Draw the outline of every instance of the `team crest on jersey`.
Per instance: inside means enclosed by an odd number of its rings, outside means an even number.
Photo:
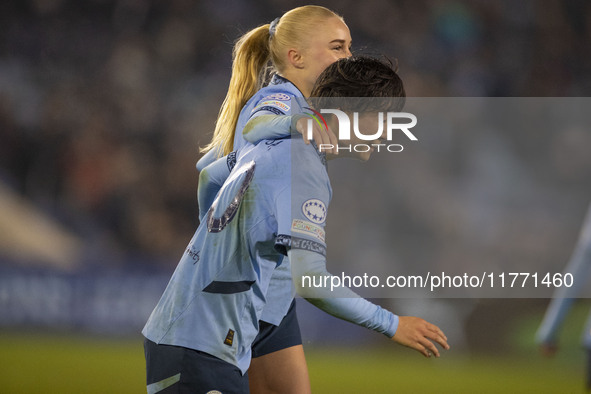
[[[271,100],[290,101],[291,99],[292,98],[288,95],[283,93],[276,93],[274,94],[273,94],[264,98],[264,100],[270,99]]]
[[[307,218],[314,223],[319,224],[323,223],[326,219],[326,207],[323,202],[317,199],[310,199],[305,201],[302,207],[302,211],[306,218]]]

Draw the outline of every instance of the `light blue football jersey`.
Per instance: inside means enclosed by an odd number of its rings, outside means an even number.
[[[244,139],[243,134],[244,129],[249,120],[264,115],[292,115],[302,113],[305,102],[302,94],[295,85],[279,75],[274,75],[269,85],[258,91],[247,103],[241,111],[235,132],[234,143],[234,151],[226,157],[215,160],[215,151],[211,151],[198,162],[197,167],[201,172],[199,182],[199,207],[201,220],[216,195],[218,186],[223,184],[225,178],[234,166],[236,161],[236,151],[251,144]],[[289,262],[287,257],[283,264],[277,268],[273,275],[268,291],[274,296],[267,301],[261,320],[278,326],[287,313],[295,294]],[[283,125],[279,127],[258,127],[256,140],[269,139],[288,136],[290,132],[289,126]]]
[[[313,145],[305,145],[301,138],[286,138],[277,140],[262,141],[255,146],[246,146],[238,152],[235,166],[203,219],[181,259],[164,293],[141,333],[155,343],[182,346],[206,352],[235,365],[244,373],[250,364],[252,343],[258,332],[258,321],[262,319],[266,305],[286,295],[270,288],[278,268],[285,265],[287,249],[292,248],[309,250],[325,255],[324,227],[327,209],[332,193],[323,155],[319,154]]]

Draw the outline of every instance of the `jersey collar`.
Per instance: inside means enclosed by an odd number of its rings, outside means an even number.
[[[276,73],[272,76],[270,83],[269,81],[269,85],[277,85],[281,84],[288,83],[295,87],[303,98],[304,96],[300,89],[292,82],[286,78]]]

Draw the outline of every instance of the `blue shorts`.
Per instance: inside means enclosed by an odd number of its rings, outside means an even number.
[[[218,358],[203,352],[183,347],[157,344],[145,338],[144,345],[146,362],[147,384],[147,394],[166,394],[197,393],[220,392],[225,394],[230,393],[240,394],[249,392],[248,375],[243,375],[237,367]]]
[[[282,320],[279,326],[274,325],[263,321],[259,321],[259,332],[252,345],[252,357],[254,358],[263,356],[270,353],[298,345],[302,344],[301,336],[294,299],[286,315]]]

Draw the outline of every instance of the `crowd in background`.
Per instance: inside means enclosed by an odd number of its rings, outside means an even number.
[[[208,142],[230,77],[232,42],[242,33],[304,3],[292,1],[228,1],[32,0],[1,2],[0,7],[0,180],[86,241],[130,256],[149,255],[172,267],[198,225],[196,197],[198,174],[194,165],[200,154],[198,148]],[[591,4],[584,0],[560,1],[411,1],[377,0],[366,2],[348,0],[321,2],[344,16],[353,36],[353,52],[383,55],[396,59],[409,97],[490,96],[587,96],[591,91]],[[410,246],[426,234],[420,224],[421,209],[430,209],[429,199],[437,192],[441,207],[458,206],[458,194],[470,192],[477,182],[466,169],[453,174],[465,175],[463,187],[455,191],[437,189],[436,172],[430,172],[427,160],[419,154],[414,157],[412,178],[400,173],[400,190],[385,191],[387,196],[402,196],[392,208],[389,232],[406,236]],[[540,155],[541,169],[557,176],[581,199],[572,208],[586,207],[589,188],[578,180],[591,177],[588,150],[591,140],[587,132],[573,131],[566,137],[523,135],[516,137],[515,155]],[[448,246],[445,233],[456,219],[442,211],[435,221],[440,225],[427,229],[433,241]],[[505,166],[508,175],[520,169],[509,159]],[[449,260],[461,257],[450,249]],[[577,212],[565,212],[576,222]]]

